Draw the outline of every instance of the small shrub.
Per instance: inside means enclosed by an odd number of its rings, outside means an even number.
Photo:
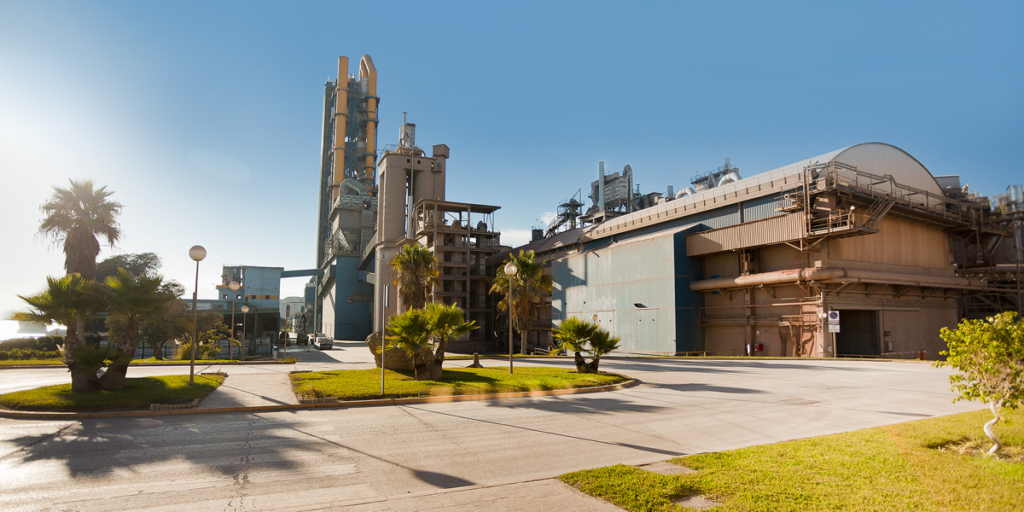
[[[47,351],[31,349],[21,349],[15,348],[13,349],[0,351],[0,360],[20,360],[43,359],[55,359],[61,357],[61,353],[56,350]]]

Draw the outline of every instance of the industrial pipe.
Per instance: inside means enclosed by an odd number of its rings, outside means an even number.
[[[345,135],[347,131],[348,81],[348,70],[349,62],[347,57],[341,56],[338,60],[338,77],[337,81],[335,110],[334,115],[335,129],[333,175],[333,185],[340,185],[345,177]],[[332,204],[339,197],[339,188],[333,188],[332,193]]]
[[[814,268],[795,269],[739,276],[727,278],[716,278],[692,282],[690,286],[693,291],[706,292],[717,290],[814,281],[829,283],[869,283],[899,285],[922,286],[965,289],[983,289],[987,286],[981,281],[976,279],[953,277],[939,277],[915,274],[873,271],[835,267],[812,267]]]
[[[691,195],[696,194],[696,190],[692,187],[687,186],[683,188],[675,194],[675,198],[678,199],[687,196]]]
[[[362,178],[367,185],[372,185],[375,171],[374,155],[376,151],[376,126],[378,121],[377,114],[376,86],[377,82],[377,72],[370,56],[365,54],[360,60],[360,79],[367,78],[366,100],[367,104],[366,133],[366,151]]]

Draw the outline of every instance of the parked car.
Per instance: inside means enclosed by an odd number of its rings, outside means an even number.
[[[313,341],[314,345],[320,350],[329,350],[333,348],[333,339],[327,336],[323,333],[317,333]]]

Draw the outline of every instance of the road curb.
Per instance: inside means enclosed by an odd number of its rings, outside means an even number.
[[[617,390],[632,387],[640,383],[636,378],[620,383],[593,387],[491,394],[396,398],[304,404],[290,404],[266,406],[180,409],[151,411],[146,410],[98,412],[85,413],[75,412],[40,412],[0,410],[0,417],[15,419],[24,419],[73,420],[107,418],[132,418],[177,415],[241,412],[272,412],[326,408],[370,407],[377,406],[492,400],[577,394]]]

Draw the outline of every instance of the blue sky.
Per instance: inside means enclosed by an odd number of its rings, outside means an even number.
[[[85,177],[110,187],[125,206],[121,219],[125,240],[100,254],[154,251],[163,258],[165,274],[192,289],[194,268],[186,253],[192,244],[203,244],[210,253],[200,272],[200,297],[213,297],[221,265],[238,263],[299,268],[313,267],[323,82],[336,77],[337,56],[350,56],[354,73],[360,56],[370,54],[377,66],[381,117],[379,146],[396,142],[403,110],[417,126],[417,145],[445,144],[450,147],[448,199],[502,206],[495,219],[505,241],[523,241],[528,230],[566,198],[595,179],[599,159],[613,172],[630,163],[643,192],[685,186],[693,175],[718,167],[726,156],[748,176],[852,144],[879,140],[905,149],[937,175],[958,174],[983,194],[995,194],[1024,181],[1024,34],[1021,2],[442,2],[0,2],[0,212],[5,250],[0,252],[0,313],[20,308],[16,295],[37,292],[47,275],[62,274],[62,253],[35,235],[42,204],[54,186]],[[284,294],[298,294],[303,280],[287,280]]]

